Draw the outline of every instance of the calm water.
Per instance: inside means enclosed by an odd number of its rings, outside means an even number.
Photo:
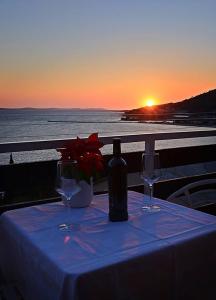
[[[203,128],[188,126],[181,126],[158,124],[149,124],[130,122],[124,122],[120,120],[122,112],[118,112],[102,110],[86,110],[64,109],[32,109],[18,110],[14,109],[12,110],[0,110],[0,143],[20,141],[38,140],[57,139],[75,137],[79,135],[80,137],[89,135],[90,133],[97,132],[101,135],[106,135],[147,133],[200,130],[201,129],[207,129],[211,130],[211,128]],[[13,155],[15,162],[33,161],[51,159],[55,159],[59,156],[54,149],[47,151],[40,151],[20,153],[14,153]],[[181,141],[176,140],[168,141],[159,141],[156,145],[157,148],[170,148],[174,147],[195,145],[216,143],[216,137],[207,138],[187,139]],[[135,151],[142,150],[144,146],[143,143],[123,144],[123,151]],[[9,158],[9,154],[0,154],[0,164],[8,163]],[[111,147],[107,146],[103,148],[103,153],[107,153],[111,152]]]

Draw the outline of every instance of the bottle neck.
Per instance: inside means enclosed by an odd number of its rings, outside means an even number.
[[[121,154],[121,140],[117,138],[115,139],[113,139],[113,155],[117,157],[119,157]]]

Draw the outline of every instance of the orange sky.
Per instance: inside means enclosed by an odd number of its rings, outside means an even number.
[[[213,13],[216,8],[216,4],[209,0],[203,4],[197,4],[193,1],[187,1],[187,4],[174,1],[168,6],[167,1],[146,4],[142,1],[127,1],[119,0],[118,4],[112,1],[101,4],[100,0],[95,0],[93,6],[85,5],[79,3],[73,4],[69,2],[63,6],[59,3],[50,1],[34,3],[24,0],[21,6],[20,1],[16,0],[12,4],[7,2],[2,4],[0,15],[0,107],[65,107],[127,109],[144,106],[147,98],[154,98],[156,104],[179,101],[215,88],[216,71],[215,56],[216,49],[215,34],[216,23]],[[124,8],[120,5],[124,3]]]
[[[145,74],[108,74],[105,72],[95,72],[93,78],[88,74],[80,74],[80,76],[71,74],[58,73],[54,75],[51,72],[46,74],[42,70],[41,74],[22,74],[21,78],[20,73],[5,79],[1,78],[0,89],[0,107],[65,107],[69,108],[74,107],[79,107],[83,108],[92,107],[101,107],[113,109],[127,109],[144,106],[146,99],[151,98],[155,99],[155,104],[160,104],[172,101],[172,102],[182,100],[214,88],[214,78],[209,78],[206,80],[201,77],[190,74],[176,74],[174,77],[173,74],[157,74],[154,76],[145,76]]]

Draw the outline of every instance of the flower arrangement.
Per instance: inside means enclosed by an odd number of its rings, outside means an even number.
[[[76,175],[77,173],[77,181],[84,180],[89,183],[92,176],[97,177],[99,173],[103,170],[103,157],[101,153],[100,148],[104,145],[99,140],[98,133],[93,133],[86,139],[82,139],[78,137],[73,141],[66,144],[64,148],[58,149],[56,150],[62,154],[60,160],[65,162],[70,161],[76,161],[77,170]]]

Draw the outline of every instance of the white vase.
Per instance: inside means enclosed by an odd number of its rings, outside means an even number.
[[[80,208],[89,206],[92,200],[93,196],[93,190],[92,177],[90,180],[90,184],[83,180],[79,182],[79,186],[81,187],[80,191],[73,195],[69,201],[65,198],[67,197],[62,196],[62,200],[64,204],[68,207]]]

